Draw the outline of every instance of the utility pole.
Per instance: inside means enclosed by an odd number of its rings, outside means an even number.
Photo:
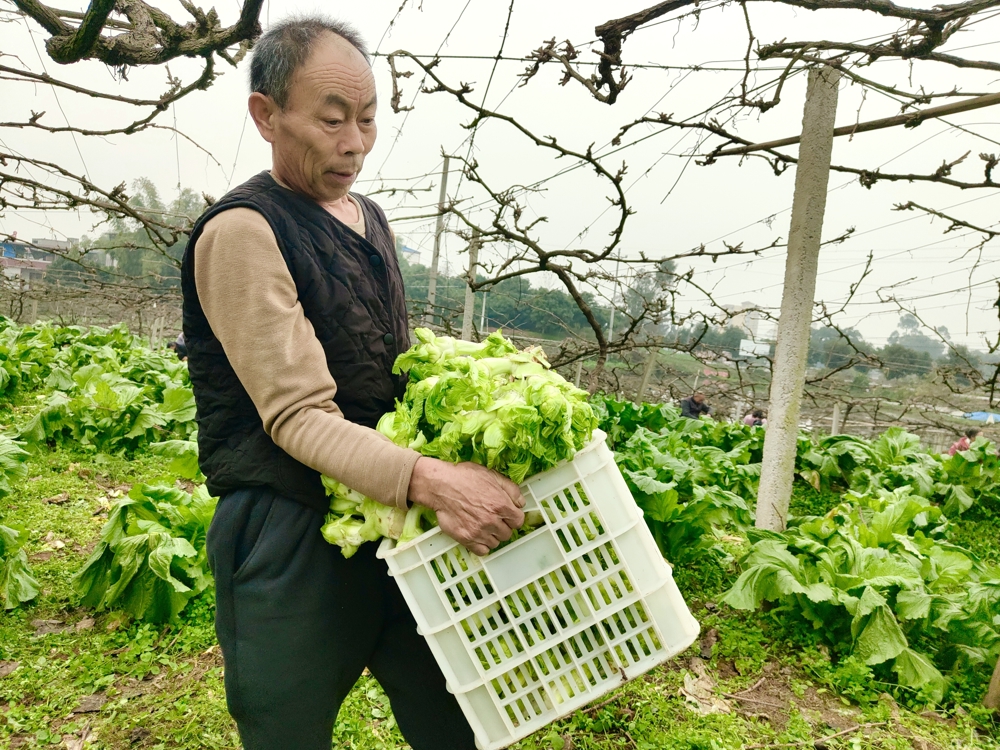
[[[441,243],[445,225],[445,206],[450,157],[446,155],[443,162],[440,191],[432,258],[429,273],[427,306],[424,317],[424,324],[430,324],[433,318],[436,299],[436,289]]]
[[[839,72],[831,67],[813,68],[809,72],[785,270],[783,291],[769,401],[769,425],[766,433],[756,515],[756,527],[780,532],[785,528],[793,481],[802,393],[804,386],[819,254],[826,203],[838,94]]]
[[[478,230],[474,230],[468,249],[469,256],[465,295],[465,302],[463,312],[462,340],[471,341],[473,328],[475,293],[473,287],[475,282],[480,240]]]
[[[636,403],[642,403],[658,358],[659,351],[659,347],[654,347],[649,350],[647,359],[642,377],[641,382],[636,398]]]
[[[608,341],[613,342],[615,309],[616,311],[615,303],[617,296],[617,281],[619,276],[620,270],[621,251],[619,250],[617,254],[617,258],[615,276],[616,285],[613,287],[611,301],[611,309],[609,319],[609,324]]]
[[[841,433],[842,427],[842,407],[840,402],[834,402],[832,420],[830,435],[837,435]]]

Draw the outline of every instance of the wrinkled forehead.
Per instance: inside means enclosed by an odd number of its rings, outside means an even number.
[[[329,32],[315,42],[309,56],[293,77],[290,94],[294,98],[297,93],[311,99],[334,104],[355,103],[363,107],[375,103],[375,79],[370,66],[363,56],[350,42],[335,34]]]

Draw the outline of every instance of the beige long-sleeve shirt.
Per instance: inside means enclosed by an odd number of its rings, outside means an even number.
[[[232,208],[208,220],[195,247],[195,279],[199,300],[209,323],[262,419],[264,430],[280,448],[300,462],[384,504],[406,508],[410,475],[420,454],[397,446],[373,429],[346,420],[335,401],[337,386],[328,368],[324,351],[298,299],[297,291],[267,219],[250,208]],[[347,226],[364,235],[363,215],[358,207],[361,224]]]

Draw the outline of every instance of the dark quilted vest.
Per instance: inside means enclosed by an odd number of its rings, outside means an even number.
[[[264,430],[260,416],[208,324],[198,298],[194,278],[194,249],[205,222],[222,211],[237,207],[251,208],[267,218],[297,289],[302,307],[326,353],[327,365],[338,386],[336,402],[348,420],[371,427],[394,406],[394,399],[401,398],[406,380],[390,372],[397,354],[408,349],[409,339],[403,285],[387,220],[378,205],[362,196],[355,195],[363,210],[367,235],[363,239],[315,203],[279,186],[266,171],[228,193],[200,217],[192,232],[182,263],[183,330],[188,352],[188,364],[197,407],[199,461],[210,491],[217,496],[248,486],[265,486],[324,512],[328,506],[318,472],[303,465],[276,446]],[[264,329],[269,320],[247,321],[246,325]]]

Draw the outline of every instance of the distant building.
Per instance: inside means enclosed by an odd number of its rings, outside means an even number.
[[[772,352],[772,345],[768,343],[758,342],[751,339],[743,339],[740,344],[740,347],[738,359],[752,361],[764,359],[771,356]]]
[[[63,253],[76,249],[79,243],[79,238],[67,238],[66,240],[40,239],[32,239],[32,245],[37,248],[36,252],[52,251]],[[51,262],[54,258],[54,252],[45,252]]]
[[[23,288],[28,288],[32,282],[40,281],[55,258],[54,251],[69,250],[78,241],[74,238],[64,242],[59,240],[33,239],[31,243],[19,242],[15,240],[0,243],[0,267],[5,278],[20,280]]]
[[[729,321],[729,325],[743,330],[751,341],[768,341],[774,339],[774,325],[760,309],[751,302],[744,302],[739,305],[727,305],[723,308],[732,315]]]
[[[395,247],[398,257],[404,258],[408,263],[415,264],[419,264],[421,255],[420,250],[411,248],[405,245],[405,241],[398,233],[395,237]]]

